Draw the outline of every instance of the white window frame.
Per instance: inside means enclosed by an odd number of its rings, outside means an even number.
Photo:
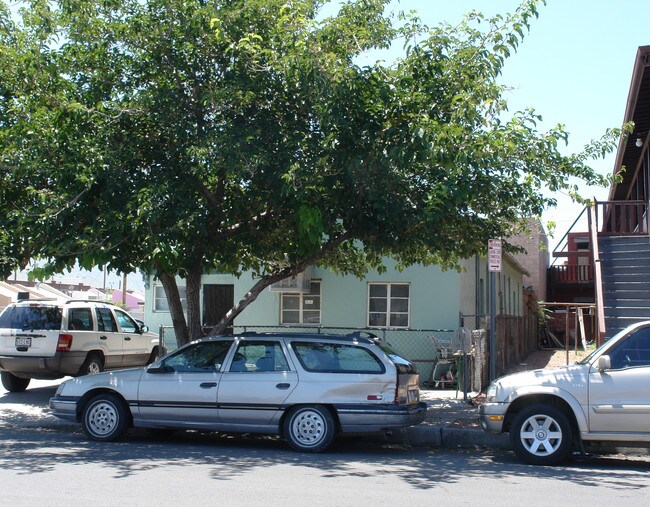
[[[168,313],[170,312],[165,291],[163,286],[160,284],[154,285],[153,294],[153,307],[152,311],[155,313]],[[186,290],[185,286],[178,286],[179,293],[183,310],[183,311],[187,310]],[[158,303],[164,302],[164,307],[161,308],[161,305]]]
[[[297,293],[293,292],[285,293],[281,293],[280,304],[280,325],[293,326],[297,325],[306,326],[317,326],[321,325],[322,319],[322,284],[321,280],[312,280],[311,285],[312,291],[315,284],[318,285],[318,294],[308,293]],[[298,318],[298,322],[284,322],[285,302],[285,298],[299,298]],[[304,322],[305,300],[319,298],[318,310],[308,309],[311,312],[318,311],[318,322]]]
[[[369,328],[390,329],[408,329],[410,325],[411,293],[411,284],[408,282],[369,282],[367,289],[367,325]],[[408,298],[398,298],[401,299],[406,299],[408,308],[406,312],[395,312],[391,311],[391,301],[396,298],[392,297],[392,288],[395,286],[404,286],[408,287]],[[386,294],[386,302],[386,311],[384,312],[371,311],[371,297],[370,292],[372,286],[386,286],[387,289]],[[405,326],[391,325],[390,316],[395,313],[402,315],[406,314],[407,322]],[[370,323],[371,317],[371,313],[376,314],[380,313],[386,315],[386,325],[382,326]]]

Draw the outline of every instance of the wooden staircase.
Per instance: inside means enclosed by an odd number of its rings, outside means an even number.
[[[618,332],[631,324],[645,320],[650,320],[650,238],[646,235],[634,236],[599,236],[598,243],[602,273],[603,303],[607,340]]]

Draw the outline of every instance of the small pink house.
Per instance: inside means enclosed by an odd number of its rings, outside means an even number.
[[[117,289],[112,292],[111,299],[113,303],[126,305],[127,310],[135,317],[140,319],[144,312],[145,294],[143,292],[127,290],[125,295],[122,290]]]

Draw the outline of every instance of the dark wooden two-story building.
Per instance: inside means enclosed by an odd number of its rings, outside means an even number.
[[[611,186],[607,202],[595,202],[582,212],[588,216],[588,231],[570,230],[562,244],[562,249],[554,252],[554,256],[563,260],[551,266],[548,276],[547,300],[561,303],[594,303],[593,318],[596,341],[602,342],[632,323],[650,319],[650,244],[648,211],[650,191],[650,46],[638,47],[625,113],[624,122],[634,122],[634,131],[619,142],[613,172],[621,174],[621,180]]]

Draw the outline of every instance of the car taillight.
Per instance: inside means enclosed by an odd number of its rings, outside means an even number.
[[[74,335],[61,333],[59,336],[57,346],[57,351],[69,351],[71,348],[73,337],[73,336]]]

